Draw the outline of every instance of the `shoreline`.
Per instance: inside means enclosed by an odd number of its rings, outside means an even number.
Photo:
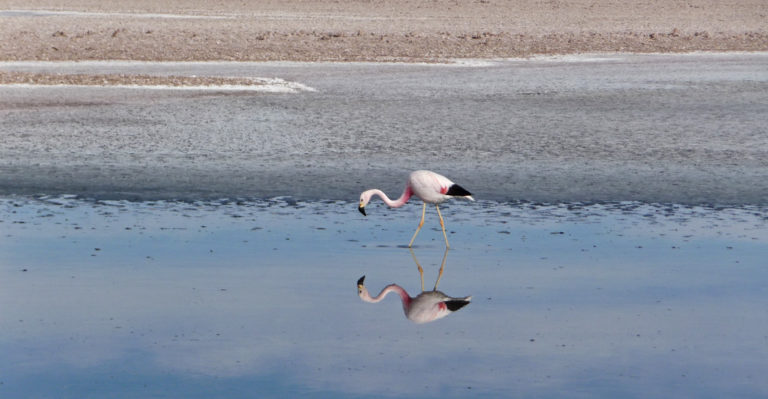
[[[48,0],[37,2],[33,8],[22,1],[0,0],[0,61],[45,60],[240,61],[369,62],[444,62],[454,59],[485,59],[578,54],[599,52],[656,53],[687,53],[697,51],[768,51],[768,28],[765,24],[768,4],[755,0],[742,0],[725,5],[715,0],[694,0],[681,5],[655,0],[640,4],[629,4],[616,0],[519,1],[505,0],[481,0],[470,2],[435,0],[428,4],[403,0],[372,0],[367,2],[315,0],[288,5],[276,0],[263,0],[241,4],[230,3],[214,4],[195,0],[158,5],[140,0],[126,2],[79,0],[64,7]]]
[[[303,67],[311,65],[331,65],[335,64],[356,65],[415,65],[462,68],[482,68],[510,62],[553,62],[594,63],[620,61],[635,56],[686,56],[693,57],[768,56],[768,51],[697,51],[685,53],[655,53],[641,54],[629,52],[601,52],[570,54],[536,55],[527,57],[447,59],[440,62],[411,62],[395,61],[391,62],[369,61],[344,62],[340,61],[220,61],[216,60],[198,61],[99,60],[40,60],[0,61],[0,87],[17,87],[128,88],[216,90],[229,91],[254,91],[294,93],[302,91],[314,91],[314,89],[295,82],[265,78],[215,76],[170,76],[141,73],[108,73],[104,74],[51,72],[43,71],[31,72],[18,70],[18,68],[72,67],[76,66],[91,67],[101,67],[180,66],[228,65],[249,64],[264,66],[286,66]]]

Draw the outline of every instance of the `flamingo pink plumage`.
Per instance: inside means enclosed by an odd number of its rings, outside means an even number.
[[[400,197],[395,200],[391,200],[385,193],[378,189],[371,189],[361,193],[359,205],[359,211],[366,216],[365,207],[374,195],[379,196],[390,207],[395,208],[403,206],[413,194],[424,202],[422,212],[421,220],[408,246],[410,248],[423,225],[427,203],[435,204],[446,244],[446,248],[450,248],[445,230],[445,225],[438,204],[448,199],[455,197],[460,197],[475,201],[470,192],[443,176],[437,173],[425,170],[417,170],[410,174],[404,191]]]
[[[375,297],[371,297],[367,289],[364,285],[365,275],[357,281],[359,297],[364,301],[374,303],[379,302],[391,292],[397,293],[400,297],[405,314],[408,319],[416,323],[424,323],[433,321],[444,317],[460,309],[470,303],[471,296],[460,298],[453,298],[437,290],[429,291],[424,291],[415,297],[410,297],[406,290],[396,284],[391,284],[387,286]]]

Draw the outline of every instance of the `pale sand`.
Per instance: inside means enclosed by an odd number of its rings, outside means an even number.
[[[264,78],[241,78],[206,76],[160,76],[140,74],[91,74],[33,73],[12,71],[8,72],[0,71],[0,84],[7,85],[59,85],[82,86],[117,86],[151,88],[191,88],[199,90],[210,88],[242,91],[283,92],[313,91],[313,89],[295,82],[290,82],[277,78],[268,79]]]
[[[393,0],[319,0],[295,1],[266,0],[243,2],[211,2],[199,0],[159,2],[140,0],[67,1],[65,6],[54,0],[27,1],[0,0],[0,60],[216,60],[371,61],[440,62],[455,58],[492,58],[523,57],[540,54],[565,54],[594,52],[768,51],[768,3],[764,0],[642,0],[636,1],[614,0],[445,0],[423,1]],[[60,10],[68,13],[41,16],[11,12],[7,10]]]

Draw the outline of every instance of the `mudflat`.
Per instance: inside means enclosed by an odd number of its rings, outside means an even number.
[[[404,171],[427,167],[467,181],[488,200],[595,201],[632,200],[694,204],[765,204],[765,118],[765,53],[676,55],[604,54],[576,64],[527,61],[524,69],[499,58],[596,52],[768,51],[768,3],[763,0],[618,1],[614,0],[533,1],[529,0],[430,1],[268,0],[241,2],[169,1],[160,6],[149,1],[39,1],[0,0],[0,62],[0,71],[2,124],[0,194],[79,194],[91,197],[148,199],[238,196],[261,198],[284,195],[313,199],[353,199],[364,185],[397,190]],[[273,81],[257,77],[277,77],[278,86],[299,87],[299,96],[245,96],[197,91],[127,91],[109,86],[125,85],[189,87],[234,85],[254,90]],[[151,65],[129,62],[14,63],[47,60],[234,61],[339,61],[335,64],[271,65],[267,63],[217,62]],[[438,64],[460,58],[486,58],[487,68],[448,68]],[[388,63],[357,65],[345,61],[433,62],[429,65]],[[395,132],[384,146],[380,138]]]
[[[684,1],[650,0],[630,2],[618,0],[434,0],[430,1],[380,0],[361,1],[341,0],[210,2],[201,0],[157,2],[142,0],[69,1],[65,4],[50,0],[35,1],[1,0],[0,8],[0,60],[113,60],[181,61],[198,60],[272,61],[378,61],[439,62],[454,58],[492,58],[523,57],[540,54],[560,54],[601,52],[768,51],[768,3],[763,0],[694,0]]]

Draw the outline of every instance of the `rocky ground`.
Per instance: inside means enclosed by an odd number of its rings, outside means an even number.
[[[768,51],[768,2],[761,0],[688,0],[684,1],[650,0],[635,2],[619,0],[443,0],[421,1],[399,0],[311,0],[299,2],[264,0],[249,2],[208,2],[200,0],[163,2],[162,6],[145,0],[68,1],[65,6],[53,0],[35,1],[0,0],[0,60],[222,60],[253,61],[285,60],[302,61],[372,61],[439,62],[454,58],[490,58],[594,52]]]
[[[181,76],[156,76],[140,74],[58,74],[15,72],[6,72],[0,71],[0,84],[26,84],[49,85],[59,85],[64,84],[84,86],[123,85],[154,85],[161,84],[167,86],[258,86],[266,83],[262,80],[258,80],[246,78]]]

